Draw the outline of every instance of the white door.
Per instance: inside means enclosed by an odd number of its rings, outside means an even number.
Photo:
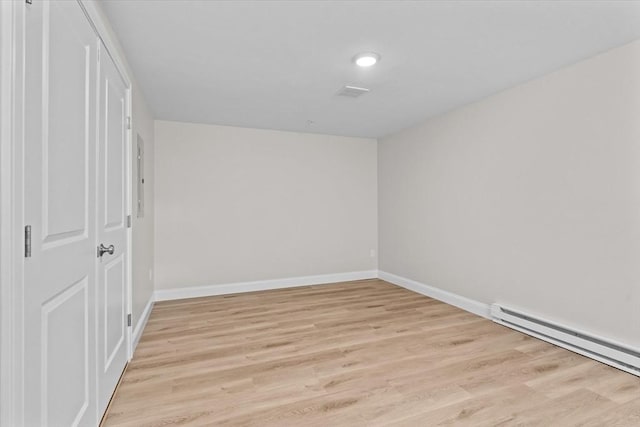
[[[25,224],[31,226],[31,257],[25,258],[24,271],[25,276],[23,310],[24,356],[24,420],[26,426],[71,426],[96,424],[95,292],[96,286],[95,182],[96,128],[97,38],[78,4],[74,1],[42,1],[26,7],[25,146],[24,172],[25,196]]]
[[[129,299],[127,261],[128,160],[126,118],[129,109],[127,88],[77,1],[36,1],[26,7],[25,144],[24,170],[25,198],[25,232],[30,232],[31,248],[25,259],[24,270],[25,279],[23,314],[24,349],[24,421],[26,426],[95,426],[106,407],[128,359],[130,332],[127,322]],[[97,247],[101,243],[114,250],[100,254]]]
[[[97,220],[97,231],[98,243],[111,250],[99,256],[98,273],[98,409],[101,414],[107,406],[128,359],[128,338],[127,311],[128,303],[127,276],[127,164],[128,160],[127,135],[128,91],[111,58],[103,47],[99,63],[100,83],[99,132]]]

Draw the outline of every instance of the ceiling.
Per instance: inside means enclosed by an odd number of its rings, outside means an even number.
[[[469,103],[593,55],[640,38],[640,1],[627,1],[231,1],[109,0],[101,3],[118,36],[154,116],[158,119],[353,136],[378,137],[389,135],[435,115]],[[355,67],[352,56],[365,50],[380,53],[381,61],[372,68]],[[356,99],[335,95],[345,85],[364,86],[372,91]]]

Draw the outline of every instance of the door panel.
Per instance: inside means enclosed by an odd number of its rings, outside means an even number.
[[[125,333],[126,329],[125,321],[126,317],[126,313],[125,261],[123,256],[119,255],[113,260],[107,263],[104,268],[104,297],[102,301],[105,319],[103,324],[104,330],[103,330],[105,350],[104,359],[105,363],[104,367],[104,372],[108,372],[111,364],[123,347],[126,339]]]
[[[26,426],[60,426],[95,425],[97,419],[96,404],[95,312],[94,305],[96,284],[95,227],[89,219],[95,217],[95,203],[90,202],[89,191],[95,187],[95,175],[91,173],[95,160],[97,55],[97,38],[77,2],[53,1],[36,3],[26,8],[25,109],[25,223],[32,226],[32,256],[25,259],[24,312],[24,417]]]
[[[98,410],[102,411],[106,408],[128,359],[127,292],[126,282],[127,274],[127,236],[126,215],[127,203],[126,179],[128,146],[126,119],[128,112],[128,89],[119,74],[111,58],[103,48],[99,63],[101,99],[99,113],[99,135],[97,176],[99,192],[97,202],[98,217],[97,228],[98,242],[107,246],[114,245],[114,254],[105,253],[99,260],[98,292],[102,299],[98,302],[98,323],[100,338],[98,342]]]
[[[126,115],[124,87],[119,77],[107,75],[104,77],[105,91],[105,113],[104,118],[106,122],[105,133],[105,171],[106,175],[105,184],[105,228],[111,230],[124,229],[125,209],[125,187],[125,148],[126,143],[125,134]]]
[[[77,126],[87,121],[90,86],[94,84],[89,75],[91,64],[95,59],[91,52],[96,50],[93,45],[87,45],[88,40],[82,30],[63,10],[67,9],[55,4],[42,6],[44,11],[51,10],[51,19],[43,21],[49,23],[50,40],[44,40],[43,61],[45,76],[48,74],[43,91],[43,127],[49,131],[43,134],[43,203],[45,219],[44,224],[45,241],[50,242],[81,235],[86,238],[88,199],[88,149],[89,137],[86,126]],[[76,165],[84,167],[69,168],[69,165]]]
[[[49,421],[50,425],[77,425],[89,407],[89,362],[90,352],[88,335],[89,321],[88,276],[69,287],[62,293],[45,302],[42,307],[42,373],[43,385],[42,418]]]

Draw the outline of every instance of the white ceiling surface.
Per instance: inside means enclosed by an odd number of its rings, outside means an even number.
[[[101,2],[126,52],[156,119],[378,138],[401,130],[427,118],[477,100],[598,53],[640,38],[640,1],[422,1],[227,1],[110,0]],[[375,51],[383,57],[376,66],[366,69],[356,67],[351,61],[356,52]],[[372,91],[356,99],[335,96],[343,85],[364,86]]]

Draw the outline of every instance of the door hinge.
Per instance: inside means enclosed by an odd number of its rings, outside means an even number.
[[[131,314],[128,314],[127,317],[127,326],[131,326],[132,324],[131,318]]]
[[[127,228],[131,228],[132,226],[132,217],[133,216],[129,215],[127,217]]]
[[[127,129],[129,129],[129,131],[132,127],[132,121],[131,116],[128,116],[127,119]]]
[[[32,239],[31,234],[32,234],[30,225],[26,225],[24,233],[25,237],[25,258],[28,258],[32,256]]]

